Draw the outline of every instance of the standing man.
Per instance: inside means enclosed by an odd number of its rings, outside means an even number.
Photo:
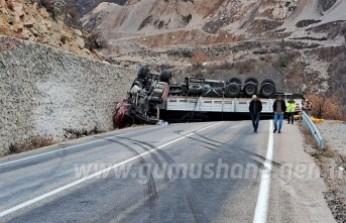
[[[256,95],[253,95],[249,106],[249,110],[251,115],[252,122],[255,134],[257,131],[259,123],[260,117],[260,113],[262,110],[262,104],[260,100],[258,99]]]
[[[294,124],[294,116],[296,109],[297,106],[295,101],[291,98],[287,101],[286,106],[287,110],[286,111],[288,116],[287,120],[289,125],[290,124]]]
[[[281,95],[280,96],[279,94],[278,99],[275,100],[273,104],[274,120],[274,134],[277,130],[279,134],[280,133],[281,133],[282,124],[283,124],[284,113],[286,110],[286,104]],[[277,126],[277,122],[279,122],[279,126]]]

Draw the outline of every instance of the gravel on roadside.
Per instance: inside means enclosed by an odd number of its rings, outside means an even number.
[[[324,179],[329,189],[329,191],[324,194],[329,207],[334,215],[335,219],[338,223],[346,223],[346,139],[345,135],[346,129],[346,122],[340,121],[326,120],[323,122],[316,125],[320,131],[322,135],[327,141],[327,151],[322,151],[321,156],[317,160],[321,169],[321,175]]]
[[[340,154],[345,156],[346,154],[346,122],[341,121],[325,120],[324,122],[317,124],[317,126],[320,131],[322,135],[327,141],[328,146],[329,146]]]

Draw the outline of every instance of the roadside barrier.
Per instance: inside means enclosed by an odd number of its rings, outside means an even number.
[[[319,149],[323,150],[326,149],[326,141],[322,136],[320,132],[314,123],[311,119],[309,115],[305,112],[302,112],[302,119],[303,125],[304,127],[309,129],[311,133],[314,137],[316,141],[319,148]]]

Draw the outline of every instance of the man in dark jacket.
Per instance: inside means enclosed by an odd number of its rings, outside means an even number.
[[[273,104],[274,120],[274,134],[277,130],[279,134],[280,132],[281,134],[281,130],[283,122],[284,114],[286,111],[286,104],[281,95],[280,96],[279,94],[278,99],[275,100]],[[277,126],[277,122],[279,122],[279,126]]]
[[[260,113],[262,110],[262,104],[260,100],[258,99],[256,95],[253,95],[249,106],[249,110],[251,115],[252,122],[255,134],[257,131],[259,123],[260,117]]]

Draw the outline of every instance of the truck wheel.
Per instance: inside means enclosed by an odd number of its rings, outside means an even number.
[[[270,98],[270,97],[274,96],[274,95],[276,92],[275,83],[271,80],[267,79],[269,80],[264,80],[261,85],[261,94],[262,96]]]
[[[246,95],[251,96],[256,94],[257,92],[257,85],[251,84],[253,83],[249,83],[244,86],[244,91]]]
[[[144,79],[145,79],[147,74],[148,74],[149,70],[149,67],[147,65],[143,65],[145,66],[140,67],[137,74],[137,78]]]
[[[197,96],[201,94],[203,89],[204,88],[200,85],[190,85],[188,91],[188,95],[192,95]]]
[[[172,72],[170,71],[164,70],[160,75],[160,81],[164,82],[169,83],[170,80],[172,76]]]
[[[236,97],[240,94],[242,82],[239,78],[232,77],[234,78],[230,78],[227,82],[226,80],[225,95],[227,97]]]
[[[244,93],[249,96],[255,95],[257,92],[258,80],[254,78],[249,78],[245,80]]]
[[[225,95],[228,97],[236,97],[240,94],[241,88],[239,84],[235,83],[230,83],[226,86],[225,91]]]

